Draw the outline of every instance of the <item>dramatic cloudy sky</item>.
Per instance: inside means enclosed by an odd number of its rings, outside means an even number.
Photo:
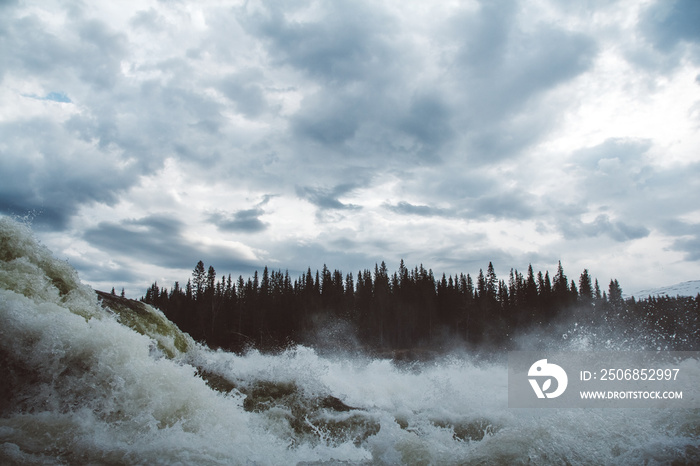
[[[79,270],[82,279],[98,289],[124,288],[136,298],[155,280],[165,286],[186,281],[198,259],[226,274],[247,276],[266,265],[297,274],[324,266],[354,274],[383,260],[395,271],[402,257],[410,268],[421,263],[435,272],[476,274],[491,261],[504,280],[511,268],[555,271],[558,259],[573,280],[586,268],[605,286],[616,277],[625,292],[700,278],[700,2],[695,0],[629,1],[306,1],[101,1],[1,0],[0,5],[0,213],[29,218],[40,240]]]

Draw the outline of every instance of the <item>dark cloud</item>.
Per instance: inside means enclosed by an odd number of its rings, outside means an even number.
[[[186,159],[211,166],[212,160],[219,156],[219,148],[215,137],[224,121],[221,115],[222,106],[206,95],[179,86],[175,83],[168,86],[154,80],[146,80],[138,86],[129,88],[122,93],[121,98],[111,104],[97,102],[92,112],[82,112],[74,115],[66,121],[65,128],[84,141],[96,141],[102,150],[113,153],[119,149],[129,161],[144,172],[154,172],[160,168],[164,159],[177,154]]]
[[[564,149],[553,166],[539,166],[541,153],[551,149],[546,137],[571,116],[574,121],[589,89],[622,89],[616,80],[616,60],[605,61],[606,76],[593,66],[601,52],[629,60],[629,74],[653,85],[640,91],[637,81],[624,83],[652,103],[658,77],[699,57],[698,6],[696,1],[658,1],[642,5],[640,24],[588,21],[627,7],[600,0],[531,4],[520,1],[479,1],[440,7],[408,5],[399,12],[386,3],[358,1],[282,2],[264,0],[235,7],[200,5],[203,22],[179,3],[161,2],[149,9],[108,17],[101,5],[62,4],[50,11],[16,2],[0,2],[0,93],[10,101],[0,124],[0,212],[22,215],[36,211],[35,225],[55,231],[67,230],[88,205],[106,216],[127,192],[138,220],[114,218],[85,231],[85,239],[128,263],[134,258],[166,267],[190,268],[200,258],[222,269],[252,268],[235,249],[186,243],[184,218],[190,239],[197,218],[217,226],[222,237],[257,232],[243,237],[273,263],[350,263],[364,267],[381,258],[368,251],[385,251],[389,262],[406,253],[407,260],[448,266],[457,239],[434,238],[446,246],[416,245],[400,232],[426,222],[449,225],[448,232],[473,222],[533,221],[542,232],[563,232],[567,239],[598,238],[603,243],[631,241],[661,230],[678,250],[693,258],[696,234],[677,220],[697,210],[700,188],[698,163],[676,162],[687,141],[671,146],[653,135],[638,140],[602,127],[599,133],[617,136],[582,150]],[[256,197],[272,190],[313,203],[317,216],[302,220],[318,226],[317,247],[296,238],[267,245],[268,224],[290,214],[265,208],[265,201],[242,209],[208,204],[201,197],[212,186],[223,197],[230,185],[232,196]],[[477,260],[482,268],[493,258],[504,263],[524,256],[509,256],[483,236],[469,239],[474,258],[457,251],[453,262]],[[352,198],[376,188],[382,199],[406,199],[383,204],[379,212],[399,214],[395,231],[374,232],[375,202],[365,208]],[[147,214],[165,208],[151,199],[134,199],[139,184],[164,183],[173,211],[182,203],[182,217]],[[183,179],[182,185],[166,185],[164,166]],[[673,161],[658,162],[658,154],[668,150]],[[545,172],[564,180],[545,179]],[[568,136],[557,133],[557,145]],[[545,7],[548,15],[532,16]],[[563,93],[573,81],[573,94]],[[95,223],[82,218],[75,225]]]
[[[441,120],[431,125],[429,118],[436,115],[425,115],[422,120],[415,112],[420,110],[422,101],[416,103],[413,113],[408,109],[410,96],[414,91],[410,84],[415,63],[405,61],[407,53],[394,36],[400,31],[396,19],[385,13],[383,5],[374,3],[339,1],[319,4],[263,2],[263,8],[244,12],[238,19],[250,35],[261,39],[272,66],[301,72],[314,91],[305,93],[298,109],[289,119],[291,135],[300,152],[315,153],[324,158],[335,156],[359,158],[373,158],[378,163],[385,163],[396,153],[384,151],[380,146],[386,144],[388,134],[406,132],[419,138],[432,138],[432,143],[439,136],[434,129],[443,129],[447,124]],[[300,19],[308,7],[314,12],[306,18]]]
[[[184,249],[182,234],[184,224],[175,218],[162,215],[153,215],[142,219],[126,220],[119,222],[103,222],[85,232],[84,239],[94,246],[100,249],[117,253],[126,256],[137,257],[146,262],[166,267],[183,267],[183,256],[189,255]]]
[[[650,230],[644,226],[628,224],[622,221],[611,221],[607,215],[599,215],[596,219],[591,222],[586,223],[578,219],[560,219],[560,229],[567,239],[573,239],[585,237],[595,237],[605,235],[618,242],[622,242],[646,237],[650,234]]]
[[[251,70],[229,75],[222,80],[218,87],[224,94],[228,98],[235,103],[237,110],[248,117],[254,118],[259,116],[267,110],[268,104],[261,85],[262,73]]]
[[[0,185],[0,212],[22,215],[29,211],[37,211],[36,224],[41,227],[57,230],[65,228],[70,217],[76,213],[80,205],[98,202],[112,204],[117,201],[119,194],[137,182],[135,175],[131,170],[120,166],[121,159],[85,146],[76,151],[69,142],[70,138],[54,121],[41,118],[0,123],[0,138],[4,143],[0,149],[0,171],[3,175],[3,181]],[[27,135],[42,135],[29,139]]]
[[[99,91],[113,88],[119,79],[121,62],[127,51],[126,40],[124,35],[114,31],[105,23],[95,20],[78,18],[69,15],[65,18],[69,23],[60,36],[52,34],[43,22],[32,14],[15,16],[16,12],[10,10],[5,17],[3,32],[4,40],[8,46],[3,47],[3,71],[21,71],[28,75],[39,77],[44,81],[53,81],[64,84],[73,82],[77,76],[83,86],[88,85]]]
[[[454,212],[446,209],[424,205],[416,205],[403,201],[402,201],[394,205],[390,204],[384,204],[384,207],[393,212],[404,215],[414,215],[426,217],[450,217],[454,216]]]
[[[345,88],[325,87],[304,98],[299,109],[290,119],[293,139],[299,143],[310,142],[314,145],[300,144],[298,150],[314,154],[319,160],[334,157],[341,165],[353,160],[363,160],[372,164],[378,169],[417,163],[422,165],[440,163],[445,148],[455,137],[453,126],[454,112],[446,102],[446,97],[440,89],[426,90],[395,89],[390,91],[384,88],[384,82],[368,81]],[[397,74],[393,79],[400,79]]]
[[[681,238],[674,241],[671,249],[685,253],[684,259],[687,261],[700,261],[700,234],[695,234],[688,237]],[[696,231],[700,230],[700,224],[695,224]]]
[[[220,212],[216,212],[209,215],[209,220],[217,226],[220,230],[226,231],[248,233],[255,233],[263,231],[269,226],[258,218],[266,212],[259,208],[250,209],[240,210],[232,214]]]
[[[534,112],[532,107],[537,104],[536,98],[590,69],[598,49],[594,39],[583,34],[543,24],[527,32],[519,29],[518,18],[522,13],[514,2],[482,2],[476,12],[469,10],[455,17],[453,21],[453,37],[448,38],[460,45],[455,59],[456,65],[455,76],[461,84],[454,95],[463,99],[460,123],[467,131],[467,136],[471,149],[468,155],[471,160],[478,163],[490,163],[508,158],[519,153],[540,139],[553,124],[554,119],[536,117],[544,112],[540,109]]]
[[[668,0],[655,3],[644,12],[640,24],[640,28],[652,42],[655,47],[663,51],[669,51],[679,43],[684,41],[689,42],[700,43],[700,3],[695,0]]]
[[[338,197],[350,192],[358,186],[354,184],[341,184],[331,189],[303,186],[297,187],[296,191],[297,196],[310,202],[322,210],[339,210],[358,209],[361,207],[350,204],[345,204],[339,201]]]
[[[185,224],[171,215],[155,214],[140,219],[124,220],[117,222],[103,222],[84,232],[84,239],[97,248],[114,253],[121,257],[131,257],[141,262],[159,266],[180,269],[193,267],[199,259],[220,269],[230,271],[253,270],[255,265],[241,256],[238,252],[222,246],[209,246],[192,242],[183,236]]]
[[[26,217],[32,219],[32,225],[35,230],[61,231],[67,227],[69,217],[77,212],[72,208],[66,209],[60,208],[63,206],[48,206],[43,203],[33,203],[22,197],[10,195],[0,192],[0,213],[8,215],[14,218],[22,218]]]
[[[359,127],[362,109],[359,102],[351,96],[333,92],[321,92],[304,99],[301,110],[291,119],[293,131],[298,135],[323,144],[332,145],[341,144],[354,136]]]
[[[670,247],[671,250],[678,251],[684,253],[684,260],[689,261],[700,261],[700,223],[694,223],[673,218],[662,222],[660,229],[663,233],[672,237],[676,238]]]
[[[508,191],[497,195],[485,195],[474,200],[468,213],[469,217],[476,218],[503,218],[524,220],[533,216],[535,209],[525,200],[526,194],[512,191]]]
[[[427,196],[432,199],[442,199],[449,192],[449,199],[455,202],[459,200],[468,201],[492,193],[499,192],[503,183],[507,180],[494,176],[468,164],[464,163],[446,166],[442,169],[426,172],[420,179],[421,184],[420,189]]]
[[[155,277],[151,276],[129,262],[129,258],[121,258],[116,256],[111,256],[107,266],[104,262],[96,262],[92,260],[86,260],[80,257],[74,257],[69,260],[71,266],[80,271],[80,278],[89,277],[91,282],[101,284],[96,288],[105,291],[110,291],[112,286],[116,287],[117,292],[121,290],[121,287],[136,283],[142,283],[144,286],[129,290],[131,296],[138,296],[145,291],[146,283],[152,283]],[[163,283],[159,283],[159,285],[168,285]]]
[[[76,105],[66,108],[65,119],[45,117],[16,118],[0,123],[0,136],[4,143],[0,149],[2,173],[13,176],[0,183],[0,211],[20,215],[30,211],[37,211],[36,226],[56,230],[64,229],[82,205],[97,203],[114,204],[122,193],[140,182],[139,176],[157,171],[166,157],[182,154],[191,159],[209,161],[218,154],[209,143],[202,144],[204,138],[216,134],[221,123],[220,106],[207,96],[178,86],[176,79],[168,87],[152,80],[129,82],[123,79],[122,64],[129,62],[126,35],[101,21],[84,17],[84,12],[72,11],[64,17],[65,23],[59,35],[38,16],[11,11],[3,19],[3,39],[7,44],[2,53],[3,66],[0,75],[8,71],[18,78],[30,77],[47,91],[40,99]],[[189,65],[183,60],[166,60],[157,65],[145,65],[136,71],[149,71],[148,66],[160,73],[171,73],[181,79],[188,76]]]
[[[475,106],[472,110],[474,115],[489,121],[506,116],[520,107],[535,95],[573,78],[590,68],[597,52],[596,41],[586,35],[543,24],[525,34],[517,25],[518,8],[511,2],[483,2],[477,14],[469,12],[456,19],[455,24],[460,32],[456,39],[461,42],[461,50],[457,60],[465,79],[464,86],[469,92],[469,98]]]
[[[422,149],[429,152],[429,157],[436,157],[433,152],[452,139],[454,131],[451,125],[452,112],[445,103],[439,94],[422,94],[413,96],[407,113],[399,119],[399,128],[416,139],[422,145]]]
[[[514,219],[523,220],[531,218],[542,212],[537,206],[539,199],[535,196],[531,195],[525,187],[520,190],[516,188],[508,187],[513,184],[514,178],[494,176],[482,170],[477,166],[472,169],[462,172],[457,169],[443,168],[437,171],[440,179],[432,179],[429,175],[419,179],[422,184],[418,193],[426,200],[430,200],[434,203],[446,203],[450,206],[431,211],[432,214],[437,214],[441,216],[470,220],[503,219]],[[394,207],[397,212],[418,214],[418,210],[411,212],[416,206],[427,213],[428,211],[419,206],[404,205],[400,204]]]
[[[80,69],[79,74],[83,82],[87,82],[101,90],[107,90],[113,88],[121,75],[121,61],[124,57],[127,49],[125,37],[121,34],[112,31],[109,26],[99,20],[88,20],[77,23],[78,40],[70,46],[76,52],[71,58],[76,59],[72,66],[79,65]],[[75,44],[80,44],[80,48],[75,50]]]
[[[637,27],[639,35],[643,42],[632,45],[627,49],[626,54],[629,61],[643,70],[654,74],[658,73],[667,74],[673,71],[686,60],[700,64],[700,36],[697,25],[700,21],[700,5],[695,0],[668,0],[651,3],[641,14]],[[649,85],[655,85],[652,78]]]
[[[500,98],[515,101],[528,99],[541,92],[549,90],[562,83],[569,81],[589,69],[592,65],[598,50],[595,42],[592,38],[580,33],[572,32],[556,28],[543,26],[531,35],[515,37],[510,52],[514,60],[508,60],[509,64],[502,69],[505,80],[502,85],[505,92]]]
[[[482,69],[486,72],[493,71],[502,64],[503,57],[508,47],[508,43],[517,14],[517,3],[510,1],[502,2],[479,2],[477,11],[464,12],[454,17],[453,22],[460,45],[460,61],[473,69]]]
[[[700,224],[695,224],[673,218],[662,222],[659,228],[665,233],[674,236],[689,236],[698,234],[700,231]]]
[[[407,163],[440,163],[450,143],[466,140],[468,158],[479,163],[493,163],[521,152],[539,140],[556,119],[544,117],[519,118],[528,105],[535,105],[534,98],[588,70],[597,50],[594,41],[585,35],[545,25],[524,33],[518,27],[519,9],[513,2],[484,2],[477,11],[466,10],[452,21],[452,27],[436,33],[434,40],[445,50],[458,49],[454,65],[448,65],[442,74],[425,85],[415,80],[416,72],[437,58],[408,53],[399,47],[400,25],[375,4],[336,2],[325,4],[314,10],[313,20],[290,20],[306,8],[306,4],[284,5],[265,2],[262,9],[245,11],[239,19],[249,34],[264,38],[265,48],[274,61],[302,70],[318,85],[318,90],[305,96],[298,111],[292,116],[290,127],[294,141],[308,140],[321,145],[324,158],[336,154],[342,144],[342,157],[372,157],[379,168],[399,159]],[[234,101],[241,92],[238,84],[228,94]],[[258,108],[261,103],[254,90],[249,96]],[[300,146],[298,150],[312,152],[318,149]],[[439,66],[450,59],[446,52]]]
[[[313,20],[301,21],[290,19],[291,13],[304,8],[304,3],[281,3],[265,1],[263,11],[258,10],[242,19],[243,25],[251,34],[265,39],[268,45],[267,50],[275,60],[281,64],[287,64],[304,71],[312,77],[328,82],[342,83],[363,79],[390,60],[391,54],[385,35],[392,30],[392,19],[381,14],[380,10],[362,2],[340,1],[318,4],[318,17]]]
[[[191,137],[197,137],[190,129],[203,122],[214,125],[217,130],[222,121],[221,112],[222,106],[209,97],[193,90],[176,86],[164,86],[156,82],[146,82],[141,87],[139,97],[145,98],[147,102],[151,102],[154,112],[146,121],[150,126],[146,133],[147,137],[156,135],[165,142],[169,140],[186,145],[193,145],[189,142]],[[184,68],[190,66],[178,61]],[[165,134],[158,133],[165,130]]]

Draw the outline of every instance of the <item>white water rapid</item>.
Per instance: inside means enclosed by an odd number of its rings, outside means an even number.
[[[308,347],[296,347],[276,356],[252,352],[242,356],[205,348],[177,330],[158,310],[130,301],[98,294],[80,281],[76,272],[35,240],[30,228],[2,217],[0,227],[0,464],[193,464],[198,465],[271,464],[700,464],[700,414],[699,410],[604,409],[520,410],[507,408],[507,370],[504,362],[490,362],[464,354],[447,356],[426,363],[398,366],[389,360],[364,357],[325,356]]]

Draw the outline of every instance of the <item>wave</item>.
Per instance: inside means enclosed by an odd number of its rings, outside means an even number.
[[[275,355],[252,351],[244,355],[210,350],[177,329],[161,312],[145,304],[98,292],[81,283],[75,270],[39,243],[28,227],[5,218],[0,219],[0,360],[3,382],[0,394],[0,461],[4,464],[509,464],[671,464],[700,463],[700,412],[696,410],[634,410],[626,409],[512,410],[507,407],[507,368],[501,358],[477,358],[468,354],[453,354],[420,363],[398,365],[387,359],[323,354],[301,345]]]

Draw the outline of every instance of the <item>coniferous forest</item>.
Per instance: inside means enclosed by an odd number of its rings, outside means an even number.
[[[170,290],[153,283],[141,300],[162,310],[166,316],[195,339],[210,346],[239,352],[252,347],[262,350],[274,350],[298,343],[314,345],[321,330],[332,328],[324,337],[335,339],[340,346],[350,343],[375,351],[421,348],[440,351],[456,344],[471,348],[513,348],[516,337],[523,334],[552,335],[568,325],[580,330],[585,327],[634,339],[645,338],[660,349],[697,349],[700,312],[700,297],[649,297],[640,300],[624,299],[618,280],[612,279],[603,291],[585,269],[576,280],[568,279],[560,262],[554,276],[534,272],[530,265],[525,275],[512,268],[506,280],[497,278],[492,263],[474,279],[468,274],[436,276],[422,266],[407,268],[402,260],[397,271],[390,273],[384,263],[358,272],[357,277],[324,267],[320,272],[310,270],[293,280],[286,271],[265,269],[247,279],[225,275],[218,278],[214,268],[199,261],[184,287],[177,281]]]

